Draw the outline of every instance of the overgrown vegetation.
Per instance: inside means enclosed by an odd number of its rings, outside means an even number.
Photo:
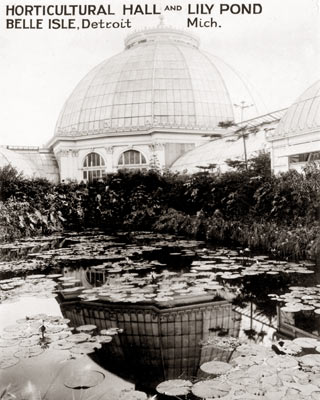
[[[104,181],[95,182],[91,184],[79,184],[73,183],[54,185],[44,179],[26,179],[10,167],[0,168],[0,241],[9,241],[20,237],[53,232],[65,229],[83,229],[89,227],[98,227],[104,229],[143,229],[189,235],[214,241],[227,242],[264,250],[276,252],[284,257],[302,258],[317,253],[320,241],[319,230],[320,188],[320,168],[316,165],[309,165],[303,174],[292,170],[277,176],[271,175],[269,155],[262,153],[249,160],[247,168],[242,162],[228,160],[231,170],[222,174],[203,172],[192,175],[184,175],[167,172],[161,174],[155,169],[146,172],[132,171],[121,171],[107,176]]]

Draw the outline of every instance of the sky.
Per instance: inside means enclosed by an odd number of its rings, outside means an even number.
[[[228,11],[222,14],[219,13],[221,4],[234,5],[233,11],[240,4],[259,3],[245,0],[241,1],[220,0],[203,3],[192,0],[150,0],[142,1],[132,0],[124,3],[134,5],[155,4],[162,7],[165,25],[193,32],[200,38],[202,49],[222,59],[240,74],[264,103],[265,111],[269,112],[288,107],[307,88],[320,78],[320,0],[260,0],[263,13],[255,15],[232,14]],[[23,29],[6,29],[6,5],[17,4],[59,4],[109,4],[118,15],[110,16],[89,17],[93,20],[117,21],[126,17],[120,16],[123,2],[119,0],[63,0],[14,1],[0,0],[0,86],[1,120],[0,145],[20,145],[41,146],[46,144],[53,135],[56,122],[64,103],[78,82],[94,67],[104,60],[124,50],[124,38],[134,31],[156,26],[159,22],[158,15],[135,15],[130,17],[132,29],[105,29],[53,30],[45,29],[39,30]],[[188,3],[193,7],[197,4],[210,5],[214,4],[214,14],[198,16],[204,20],[212,17],[222,28],[191,28],[186,26]],[[182,11],[165,11],[166,5],[181,5]],[[25,17],[28,24],[30,17]]]

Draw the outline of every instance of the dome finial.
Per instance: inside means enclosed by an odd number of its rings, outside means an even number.
[[[161,14],[159,16],[159,23],[157,27],[160,28],[164,27],[164,16],[165,15]]]

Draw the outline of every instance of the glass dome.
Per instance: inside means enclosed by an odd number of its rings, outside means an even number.
[[[273,136],[278,137],[283,137],[292,136],[309,133],[320,129],[320,80],[319,80],[307,89],[288,109],[286,113],[282,118]]]
[[[92,70],[78,85],[64,105],[56,126],[55,136],[74,136],[100,134],[117,131],[122,132],[151,129],[156,127],[180,129],[210,130],[217,126],[219,122],[234,119],[232,102],[224,81],[212,58],[198,48],[199,42],[193,35],[171,28],[159,27],[130,35],[125,41],[126,49],[121,53],[103,62]]]

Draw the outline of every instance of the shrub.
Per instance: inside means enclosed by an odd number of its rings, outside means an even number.
[[[278,176],[271,175],[267,155],[262,153],[248,161],[248,169],[240,162],[228,161],[232,169],[222,174],[205,172],[201,172],[191,176],[168,172],[161,173],[155,168],[149,171],[121,171],[107,175],[105,179],[88,184],[78,184],[74,182],[55,185],[44,179],[27,179],[10,167],[0,168],[1,222],[0,240],[71,228],[80,230],[87,227],[137,229],[150,229],[194,236],[227,243],[231,242],[260,249],[273,249],[285,258],[291,254],[299,258],[315,253],[320,214],[320,169],[316,164],[308,166],[303,174],[291,170]]]

